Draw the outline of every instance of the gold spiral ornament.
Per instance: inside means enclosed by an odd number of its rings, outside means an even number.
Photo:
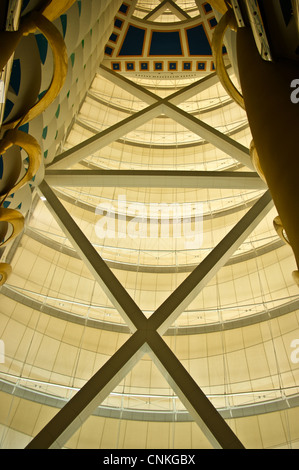
[[[214,9],[223,14],[225,14],[228,9],[228,6],[232,6],[230,4],[230,2],[223,0],[210,0],[209,2]]]
[[[0,142],[0,155],[3,155],[8,149],[14,145],[19,146],[24,149],[28,156],[29,163],[28,168],[25,174],[9,191],[6,196],[13,193],[22,187],[35,176],[41,164],[41,150],[40,146],[35,138],[30,135],[23,132],[19,130],[13,129],[6,132],[3,138]]]
[[[29,122],[38,116],[55,100],[63,86],[67,74],[68,60],[66,46],[63,38],[54,24],[41,14],[33,11],[22,23],[20,29],[19,34],[26,36],[27,35],[38,30],[45,36],[52,50],[53,56],[53,74],[51,83],[48,89],[41,99],[24,114],[23,117],[19,117],[3,125],[3,129],[9,129],[18,127]]]
[[[66,47],[63,37],[52,22],[64,13],[74,4],[76,0],[53,0],[47,2],[45,7],[39,12],[34,11],[27,15],[21,22],[18,31],[0,33],[3,46],[0,61],[0,67],[3,69],[19,43],[22,37],[39,30],[47,40],[53,54],[53,74],[49,88],[39,101],[22,115],[3,125],[2,129],[6,131],[0,143],[0,155],[4,154],[8,149],[14,145],[21,147],[27,153],[29,163],[26,173],[7,191],[7,187],[0,203],[0,233],[2,240],[0,240],[0,247],[6,246],[11,241],[24,229],[24,217],[19,211],[2,207],[3,202],[7,196],[20,189],[35,176],[41,164],[42,159],[40,146],[34,137],[18,130],[20,126],[29,122],[44,112],[55,99],[61,90],[66,79],[68,64],[68,59]],[[0,263],[0,286],[5,283],[11,272],[11,266],[6,263]],[[5,238],[8,232],[9,236]]]
[[[7,224],[12,226],[12,230],[8,238],[1,241],[0,242],[0,247],[2,247],[6,245],[11,241],[17,236],[20,234],[24,227],[24,224],[25,220],[23,215],[18,211],[14,209],[11,209],[0,207],[0,224]]]
[[[214,31],[212,41],[212,49],[215,65],[216,72],[221,83],[225,90],[232,99],[239,105],[245,110],[244,100],[242,95],[235,86],[231,80],[228,74],[224,63],[222,50],[223,44],[224,36],[228,27],[235,31],[237,30],[237,23],[233,11],[230,7],[224,14],[221,18]]]
[[[52,0],[42,11],[43,16],[45,16],[48,20],[53,21],[57,18],[63,14],[74,4],[76,0]]]

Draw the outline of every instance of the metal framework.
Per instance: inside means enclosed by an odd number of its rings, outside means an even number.
[[[163,113],[191,130],[252,170],[249,150],[232,139],[178,108],[179,103],[218,81],[214,73],[190,86],[163,99],[104,67],[99,68],[102,75],[146,102],[148,107],[78,145],[57,156],[46,171],[45,179],[38,189],[51,213],[105,293],[129,327],[132,334],[126,342],[40,432],[26,448],[61,448],[94,410],[120,382],[144,354],[148,353],[213,446],[217,448],[243,448],[242,444],[165,342],[162,336],[178,317],[216,274],[274,205],[265,185],[255,172],[238,172],[120,171],[69,170],[68,168],[134,129]],[[74,186],[197,187],[266,189],[264,194],[202,262],[148,319],[143,313],[74,221],[50,186]]]

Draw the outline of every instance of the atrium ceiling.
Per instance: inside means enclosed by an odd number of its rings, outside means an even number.
[[[42,144],[43,167],[30,189],[25,230],[2,255],[12,266],[12,274],[0,291],[0,337],[5,349],[5,360],[0,363],[0,448],[21,448],[47,438],[47,423],[61,415],[64,426],[50,444],[54,447],[74,449],[89,448],[116,449],[199,449],[242,445],[246,448],[299,448],[299,359],[295,354],[299,339],[299,291],[291,275],[296,267],[292,249],[279,238],[272,221],[278,215],[266,185],[254,169],[248,152],[252,138],[245,111],[227,95],[214,70],[211,41],[220,14],[202,0],[141,0],[111,1],[109,11],[96,8],[96,1],[75,2],[66,15],[67,23],[58,18],[54,23],[61,29],[67,24],[64,34],[71,70],[60,96],[41,117],[29,124],[28,129]],[[223,51],[232,79],[238,85],[233,33],[228,34]],[[52,58],[46,56],[41,72],[45,83]],[[72,405],[76,416],[65,416]]]

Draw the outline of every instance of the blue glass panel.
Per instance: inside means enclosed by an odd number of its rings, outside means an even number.
[[[144,39],[145,35],[145,30],[140,28],[130,25],[125,38],[123,44],[119,53],[120,56],[138,56],[142,55]]]
[[[212,54],[212,52],[210,44],[205,32],[204,28],[202,24],[201,24],[193,28],[187,29],[187,35],[189,47],[190,55],[205,56],[209,55],[210,57]]]
[[[154,31],[152,35],[150,50],[149,55],[154,56],[163,55],[170,56],[174,55],[177,56],[182,55],[182,50],[180,38],[180,35],[178,31],[170,32],[162,32]]]

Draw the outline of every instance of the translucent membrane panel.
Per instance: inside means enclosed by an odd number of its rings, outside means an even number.
[[[169,243],[166,239],[154,240],[150,237],[138,239],[135,234],[125,233],[106,233],[104,237],[99,231],[103,232],[107,226],[84,225],[84,217],[77,221],[85,234],[114,273],[117,278],[142,309],[149,314],[160,304],[184,277],[184,273],[176,273],[176,269],[169,273],[159,274],[159,265],[167,267],[167,262],[172,264],[175,260],[175,252],[170,251]],[[95,308],[101,305],[107,316],[107,320],[112,321],[116,318],[110,303],[107,304],[105,312],[103,301],[105,295],[102,299],[100,289],[96,289],[95,283],[87,278],[78,281],[84,286],[84,299],[75,292],[74,288],[76,279],[70,276],[70,285],[66,292],[71,292],[69,299],[73,296],[78,304],[84,303],[88,305],[88,297],[92,296],[89,312],[93,312],[92,318],[95,318]],[[76,263],[75,259],[69,263]],[[95,295],[99,291],[99,298]],[[64,301],[60,295],[61,303]],[[131,228],[128,224],[127,231]]]
[[[192,111],[192,105],[187,105],[187,104],[180,106],[184,109],[192,112],[192,114],[217,130],[225,134],[231,134],[248,126],[247,117],[245,111],[234,103],[228,103],[220,108],[221,109],[217,109],[213,103],[217,100],[211,99],[211,110],[207,109],[200,109]],[[215,107],[215,110],[212,108]]]
[[[149,78],[131,77],[130,78],[131,81],[143,87],[156,95],[161,98],[165,98],[171,95],[187,86],[192,84],[198,81],[198,79],[193,77],[191,78],[179,78],[175,76],[166,79]]]
[[[194,422],[179,399],[171,389],[163,376],[147,355],[142,360],[138,362],[122,381],[109,395],[66,444],[65,448],[87,448],[120,449],[136,448],[147,449],[206,448],[211,447],[206,438]]]
[[[169,145],[155,144],[143,144],[133,143],[123,138],[116,142],[87,157],[82,164],[84,168],[88,167],[92,169],[132,169],[143,170],[147,169],[164,170],[195,170],[202,171],[209,170],[211,171],[229,169],[235,169],[238,162],[230,157],[228,154],[220,150],[213,145],[205,142],[195,144],[173,144]],[[186,135],[191,134],[186,131]]]
[[[97,74],[94,79],[90,88],[88,92],[89,103],[93,103],[93,107],[94,106],[106,105],[110,110],[117,109],[122,110],[130,113],[139,111],[148,105],[142,101],[135,96],[111,82],[102,77],[101,75]]]
[[[88,238],[101,253],[105,260],[138,265],[171,267],[176,266],[193,265],[203,258],[226,234],[257,199],[261,192],[252,190],[246,191],[237,190],[197,189],[180,190],[163,188],[58,188],[57,193],[68,211],[75,219]]]
[[[279,313],[279,308],[286,307],[291,303],[294,309],[298,303],[298,296],[289,296],[286,288],[282,294],[269,300],[264,300],[264,296],[260,289],[257,287],[260,273],[254,271],[248,274],[249,279],[248,281],[245,273],[237,277],[233,280],[228,280],[228,276],[232,274],[237,274],[237,270],[223,269],[217,277],[218,283],[211,281],[199,295],[189,306],[187,310],[179,317],[176,323],[179,326],[183,326],[195,327],[199,325],[213,328],[213,325],[222,324],[228,327],[235,327],[239,322],[246,321],[249,323],[252,321],[262,321],[272,314],[274,315]],[[265,275],[262,271],[261,276]]]
[[[182,334],[173,328],[172,335],[165,334],[164,339],[194,379],[210,399],[216,408],[224,412],[229,412],[232,417],[241,415],[247,416],[281,410],[288,406],[286,400],[298,405],[298,396],[299,388],[297,369],[297,365],[294,360],[292,342],[299,334],[298,311],[271,320],[255,324],[240,320],[233,328],[224,330],[222,324],[213,328],[189,329],[189,334]]]
[[[138,9],[136,8],[142,9],[146,11],[150,11],[157,7],[160,3],[159,0],[138,0],[135,8]]]
[[[298,435],[298,427],[296,418],[298,411],[298,407],[281,411],[242,418],[234,419],[234,425],[239,437],[247,449],[298,449],[299,445]]]
[[[189,10],[197,9],[197,2],[194,0],[177,0],[176,3],[179,7],[189,12]]]
[[[196,181],[194,184],[194,174],[190,173],[190,178],[187,172],[183,175],[182,186],[187,186],[182,188],[172,188],[172,182],[167,186],[167,174],[164,179],[160,179],[160,187],[156,187],[155,174],[148,172],[148,182],[143,183],[141,187],[137,188],[133,186],[138,182],[138,173],[132,172],[129,176],[132,182],[132,187],[122,187],[116,175],[115,180],[116,187],[105,187],[105,180],[103,186],[95,187],[56,187],[55,191],[59,198],[65,202],[75,215],[85,210],[85,217],[87,221],[91,221],[92,214],[102,215],[103,210],[109,211],[109,217],[118,216],[128,220],[140,216],[140,223],[150,223],[151,219],[156,220],[158,212],[153,210],[156,208],[161,210],[165,207],[164,218],[168,217],[173,221],[181,217],[183,222],[187,222],[187,216],[202,215],[207,222],[213,217],[218,219],[218,225],[225,223],[221,218],[246,210],[264,193],[259,189],[252,188],[244,189],[234,189],[220,188],[226,184],[220,173],[218,180],[219,188],[204,188],[209,185],[210,175],[207,175],[206,182],[202,179],[202,188],[196,188]],[[242,175],[238,178],[237,173],[230,183],[241,186],[247,184]],[[217,186],[217,179],[213,185]],[[84,175],[88,178],[88,173]],[[235,220],[239,216],[235,215]]]
[[[51,395],[58,395],[64,398],[68,398],[92,376],[118,349],[128,337],[126,333],[117,332],[115,328],[107,329],[107,325],[89,321],[81,322],[72,315],[48,309],[47,305],[43,305],[43,313],[4,296],[0,296],[4,314],[1,312],[1,335],[2,341],[5,346],[5,360],[0,365],[1,377],[12,383],[17,383],[29,390],[38,390]]]
[[[144,160],[140,163],[140,156],[146,152],[143,148],[148,148],[153,154],[159,155],[160,160],[156,162],[157,167],[163,167],[166,169],[172,164],[174,157],[178,157],[182,156],[182,161],[177,163],[181,168],[186,164],[184,161],[184,155],[192,152],[197,155],[196,161],[193,160],[193,168],[199,167],[200,163],[204,161],[205,154],[212,150],[213,146],[209,147],[208,143],[201,135],[200,125],[196,133],[188,129],[188,121],[184,126],[167,118],[159,118],[149,121],[145,124],[132,123],[132,129],[127,133],[128,125],[123,130],[120,122],[118,143],[125,145],[121,146],[113,144],[108,144],[113,148],[119,148],[119,157],[116,159],[121,160],[122,167],[126,163],[139,161],[139,168],[152,166],[151,162]],[[65,149],[69,149],[73,146],[83,142],[97,133],[96,127],[87,126],[78,120],[65,145]],[[88,161],[98,164],[102,167],[110,167],[110,163],[106,156],[107,150],[101,150],[93,154],[92,159],[88,154]],[[229,163],[223,167],[231,165],[236,162],[220,150],[216,150],[216,157],[211,153],[207,155],[207,163],[205,169],[210,169],[209,164],[209,159],[214,160],[222,160],[226,159]],[[164,151],[166,156],[168,151],[171,160],[161,161],[161,153]],[[232,128],[236,139],[238,133],[244,132],[242,129],[236,128],[233,124]],[[112,162],[112,167],[115,166],[114,158],[111,158]],[[220,132],[224,132],[226,129],[219,128]],[[189,147],[193,147],[193,150],[184,150]],[[220,169],[223,163],[219,161]],[[213,164],[212,164],[213,169],[218,169]],[[246,133],[243,138],[246,138]],[[111,157],[111,150],[109,150]]]
[[[206,113],[218,110],[219,113],[222,106],[225,108],[229,106],[238,108],[242,112],[242,108],[235,104],[230,97],[226,92],[220,83],[216,83],[216,84],[209,87],[202,91],[198,92],[195,86],[193,96],[182,102],[178,104],[178,107],[187,111],[191,112],[200,113],[203,117]],[[197,83],[200,84],[201,80],[196,80]]]
[[[90,416],[83,425],[66,444],[64,448],[91,449],[124,449],[128,448],[153,449],[165,448],[176,449],[209,449],[209,445],[199,428],[194,422],[176,423],[139,422],[94,416]],[[298,407],[277,412],[226,420],[237,434],[246,449],[299,449],[299,443],[298,418],[297,420]],[[29,420],[28,427],[24,428],[23,423],[28,422],[23,420],[24,412],[22,405],[25,400],[20,400],[14,409],[15,413],[14,428],[0,424],[1,449],[23,449],[43,426],[50,420],[58,410],[54,408],[32,404],[34,408],[28,409],[28,416]],[[7,406],[11,404],[1,395],[1,402]],[[38,416],[34,427],[30,418],[34,420]],[[27,434],[33,428],[32,435]],[[40,411],[34,411],[38,407]],[[116,436],[111,444],[112,439]]]
[[[140,145],[140,144],[147,145],[156,145],[163,146],[181,144],[193,144],[201,140],[198,136],[183,126],[167,118],[157,118],[149,121],[145,124],[138,127],[123,136],[122,140],[126,143]]]
[[[77,145],[93,136],[95,133],[94,129],[88,128],[87,126],[83,127],[82,125],[74,123],[66,141],[63,145],[62,147],[62,151],[68,150],[69,149]]]
[[[161,23],[177,23],[181,21],[181,20],[178,16],[174,14],[168,9],[166,9],[163,13],[154,19],[154,22]]]
[[[109,109],[106,104],[99,103],[94,100],[87,97],[78,114],[77,118],[77,122],[80,123],[80,126],[94,133],[96,132],[100,132],[115,124],[120,122],[128,117],[128,113],[120,109]]]
[[[48,406],[25,399],[19,396],[9,394],[1,391],[0,394],[0,418],[1,422],[0,427],[0,449],[24,449],[32,439],[55,415],[58,411],[58,409],[54,407]]]
[[[36,435],[68,400],[72,398],[91,376],[100,369],[128,338],[128,335],[118,335],[115,331],[111,332],[63,320],[47,315],[46,308],[44,313],[36,312],[31,309],[2,296],[1,305],[5,313],[1,313],[1,337],[5,347],[5,359],[0,368],[0,423],[4,426],[1,430],[1,442],[3,448],[13,447],[20,448],[32,437]],[[12,428],[16,433],[9,432],[8,427]]]
[[[288,304],[292,304],[294,309],[298,308],[298,294],[292,278],[292,272],[294,268],[294,259],[289,247],[281,245],[276,235],[263,232],[263,222],[252,234],[252,243],[249,237],[241,246],[245,245],[244,249],[236,253],[234,257],[227,261],[225,266],[216,272],[213,277],[191,301],[187,308],[176,321],[176,326],[214,325],[218,323],[225,325],[234,325],[234,321],[240,319],[247,319],[249,323],[256,316],[256,321],[262,321],[272,315],[277,316],[282,308],[289,309]],[[277,244],[281,247],[276,249]]]
[[[84,314],[85,318],[94,317],[102,310],[102,315],[107,315],[114,311],[111,304],[105,294],[98,288],[92,275],[81,260],[59,252],[55,248],[50,248],[50,242],[47,247],[39,242],[28,239],[24,247],[18,249],[14,263],[14,271],[7,285],[18,290],[24,295],[39,301],[42,304],[51,305],[74,314]]]
[[[14,430],[6,426],[0,425],[0,433],[1,439],[0,448],[3,449],[24,449],[29,442],[30,442],[31,438],[25,434]]]
[[[70,315],[70,321],[93,320],[123,323],[123,319],[119,315],[117,311],[80,258],[63,232],[59,228],[59,234],[51,231],[51,215],[46,208],[48,226],[36,227],[27,227],[27,235],[23,236],[22,243],[17,250],[13,262],[14,268],[13,273],[6,287],[10,289],[10,294],[14,293],[15,298],[21,298],[22,303],[30,304],[30,299],[35,301],[36,309],[55,307],[62,317]],[[41,221],[42,217],[37,220]]]
[[[246,145],[246,143],[242,137],[242,129],[249,140],[251,134],[248,124],[246,112],[234,102],[231,99],[226,93],[220,83],[218,83],[199,93],[195,92],[194,96],[186,101],[178,104],[178,107],[187,112],[223,133],[231,136],[244,145]],[[248,145],[249,147],[250,139]]]
[[[136,16],[142,13],[142,15],[146,16],[149,12],[153,10],[158,6],[160,5],[160,4],[159,0],[138,0],[135,7],[134,16]],[[143,18],[143,16],[140,17]]]
[[[69,449],[141,449],[145,450],[150,449],[211,449],[211,445],[195,422],[167,422],[145,421],[139,421],[124,419],[117,419],[94,416],[90,416],[82,426],[66,444],[64,448]],[[150,465],[156,462],[154,454],[150,454]],[[99,462],[107,463],[107,461],[100,457]],[[161,463],[158,459],[157,466]]]
[[[34,209],[33,214],[28,223],[28,225],[30,228],[46,232],[51,236],[52,235],[58,237],[63,235],[62,231],[58,224],[49,211],[44,203],[45,199],[42,195],[40,199],[36,197],[35,201],[35,205]]]
[[[160,5],[159,3],[154,1],[150,2],[142,0],[139,0],[136,4],[135,9],[133,15],[139,18],[143,18],[151,13],[151,11]],[[199,10],[197,5],[194,0],[183,0],[175,2],[177,6],[185,11],[190,17],[194,17],[200,15]],[[172,11],[167,8],[164,8],[163,13],[153,20],[159,22],[177,22],[183,20],[179,15],[175,15]]]
[[[146,16],[147,12],[135,9],[134,12],[134,17],[140,18],[142,19]]]

